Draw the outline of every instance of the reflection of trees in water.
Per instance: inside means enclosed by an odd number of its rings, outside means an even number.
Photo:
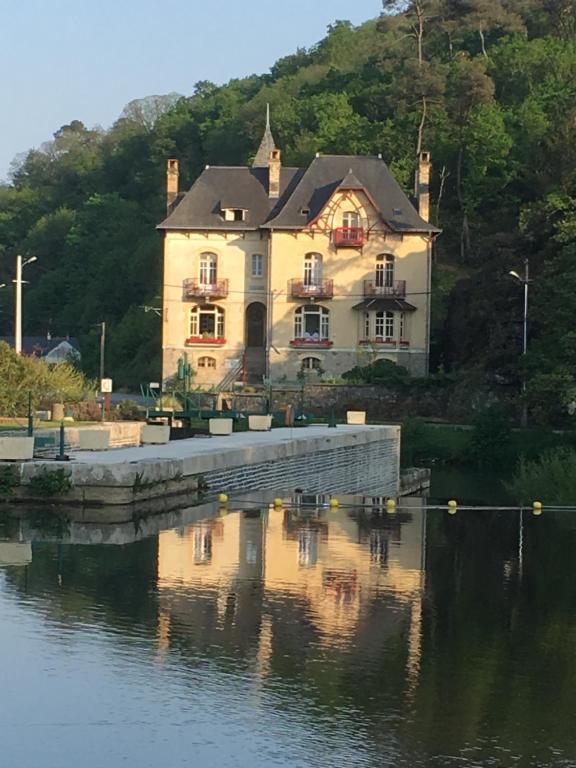
[[[261,579],[260,519],[251,520],[243,530],[240,549],[250,569],[248,578],[234,581],[223,590],[183,585],[162,590],[160,602],[156,590],[157,543],[155,538],[124,547],[34,545],[34,559],[30,567],[5,569],[6,588],[33,596],[26,610],[39,610],[51,620],[79,626],[88,618],[114,628],[118,644],[135,632],[149,638],[153,650],[161,622],[166,651],[185,668],[207,659],[233,674],[253,670],[264,626],[266,635],[265,686],[283,682],[280,707],[291,708],[296,697],[313,716],[354,710],[362,723],[375,726],[370,740],[383,755],[394,737],[418,766],[418,755],[460,755],[468,744],[470,759],[478,764],[519,765],[556,765],[547,748],[555,745],[569,763],[576,761],[576,748],[570,714],[576,711],[576,662],[573,656],[576,638],[576,580],[571,577],[576,535],[575,521],[568,514],[524,518],[524,558],[522,576],[518,568],[518,517],[514,514],[463,513],[455,516],[431,512],[427,516],[427,572],[422,617],[421,665],[408,705],[406,672],[409,649],[410,604],[389,592],[365,595],[353,637],[328,652],[304,594],[264,591]],[[376,566],[384,559],[384,549],[401,534],[402,521],[387,516],[375,525],[359,520],[358,538]],[[323,579],[331,600],[337,593],[344,603],[359,588],[353,573],[327,568]],[[323,528],[303,519],[290,521],[290,536],[324,536]],[[514,764],[503,748],[526,758]]]

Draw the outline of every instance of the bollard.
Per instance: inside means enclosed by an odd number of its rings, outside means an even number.
[[[448,503],[448,513],[452,515],[456,514],[457,512],[457,501],[451,499]]]
[[[59,453],[56,457],[56,460],[61,461],[68,461],[69,457],[65,453],[65,432],[64,423],[65,422],[61,421],[59,432]]]

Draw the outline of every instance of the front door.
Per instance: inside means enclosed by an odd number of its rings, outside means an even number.
[[[266,308],[261,302],[254,302],[249,305],[246,310],[246,347],[258,347],[262,348],[265,346],[266,328]]]

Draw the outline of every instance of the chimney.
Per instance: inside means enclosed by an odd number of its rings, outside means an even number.
[[[281,153],[279,149],[272,149],[270,153],[268,168],[269,170],[269,198],[278,198],[280,195],[280,185],[281,163]]]
[[[418,203],[418,209],[420,217],[428,223],[430,216],[430,193],[429,189],[431,164],[429,152],[421,152],[419,156],[418,169],[416,175],[416,195]]]
[[[167,195],[167,211],[169,214],[178,196],[179,178],[179,163],[177,159],[169,159],[167,162],[167,185],[166,189]]]

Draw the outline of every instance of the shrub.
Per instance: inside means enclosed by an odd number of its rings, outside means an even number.
[[[76,403],[72,409],[72,415],[75,421],[100,421],[102,417],[100,405],[94,400],[93,400]]]
[[[118,402],[114,408],[112,414],[113,417],[119,420],[135,421],[139,420],[143,420],[145,416],[144,409],[134,401],[129,399]]]
[[[402,386],[408,382],[410,375],[407,369],[387,359],[381,359],[365,366],[357,366],[346,372],[341,376],[344,380],[351,383],[368,384],[383,384],[391,386]]]
[[[549,505],[554,504],[576,504],[576,449],[562,447],[547,452],[537,459],[532,461],[521,459],[513,479],[505,485],[519,503],[527,504],[537,500]]]

